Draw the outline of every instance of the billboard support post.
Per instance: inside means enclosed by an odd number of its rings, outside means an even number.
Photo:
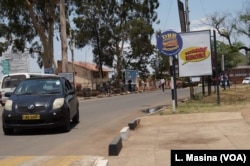
[[[176,78],[176,68],[175,61],[176,63],[176,58],[177,57],[173,56],[173,61],[172,59],[173,63],[173,79],[174,83],[173,81],[174,86],[174,90],[175,102],[175,107],[179,106],[178,105],[177,98],[177,93]]]
[[[171,72],[170,71],[171,79],[171,88],[172,100],[172,104],[173,112],[175,113],[176,104],[175,99],[175,95],[176,97],[175,93],[174,80],[174,71],[175,69],[173,67],[173,58],[174,60],[173,56],[170,56],[169,59],[170,66]]]
[[[220,105],[220,95],[219,86],[218,73],[217,58],[217,46],[216,37],[216,33],[214,29],[213,32],[213,36],[214,44],[213,42],[214,46],[214,50],[215,60],[216,73],[216,77],[214,78],[216,78],[215,83],[216,81],[216,85],[217,99],[217,105]]]
[[[172,98],[173,112],[175,112],[175,108],[177,104],[177,95],[176,86],[176,81],[175,76],[176,78],[175,67],[175,56],[178,55],[178,54],[182,48],[183,44],[182,38],[181,38],[180,34],[170,30],[163,33],[157,37],[157,46],[160,52],[164,55],[169,56],[170,69],[171,77],[171,88]]]

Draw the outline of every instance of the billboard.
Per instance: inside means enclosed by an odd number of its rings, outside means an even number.
[[[44,68],[44,73],[47,74],[54,74],[55,73],[54,68]]]
[[[178,54],[181,49],[183,44],[182,39],[179,33],[169,30],[171,31],[166,31],[161,34],[157,36],[157,47],[161,53],[167,56],[174,56]]]
[[[7,68],[2,69],[9,74],[13,73],[28,72],[29,70],[29,61],[28,63],[29,54],[27,53],[13,53],[7,54],[7,53],[2,55],[2,64],[6,65],[8,62],[8,71]]]
[[[66,72],[64,73],[58,73],[59,78],[60,77],[63,77],[69,80],[69,81],[72,85],[74,82],[74,73],[72,72]]]
[[[136,84],[137,76],[137,71],[135,70],[125,70],[125,84],[129,84],[128,83],[129,80],[133,81],[130,83],[135,84]]]
[[[10,70],[10,68],[9,59],[5,59],[7,60],[2,60],[2,66],[3,72],[2,70],[3,74],[9,74]]]
[[[197,31],[185,33],[180,34],[182,38],[183,42],[183,46],[178,56],[179,72],[179,77],[183,77],[198,76],[212,75],[211,51],[210,42],[210,30],[205,30],[207,31]]]

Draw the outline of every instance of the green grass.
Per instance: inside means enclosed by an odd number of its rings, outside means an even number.
[[[241,110],[246,104],[250,102],[250,86],[248,85],[235,85],[228,89],[224,90],[220,89],[220,93],[219,98],[220,103],[218,105],[218,97],[216,93],[212,92],[211,96],[200,94],[195,94],[194,99],[189,99],[184,102],[178,102],[178,104],[174,112],[172,106],[169,106],[169,107],[158,112],[156,115],[162,115],[177,114],[198,113],[207,112],[230,111],[234,111]]]

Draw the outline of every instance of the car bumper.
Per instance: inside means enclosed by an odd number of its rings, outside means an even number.
[[[2,120],[3,126],[4,128],[15,129],[30,129],[49,128],[54,128],[62,126],[65,124],[66,115],[66,111],[57,110],[49,111],[48,113],[44,112],[41,113],[36,113],[37,116],[39,114],[39,119],[28,119],[24,120],[23,117],[23,115],[27,115],[28,114],[15,114],[9,111],[5,111],[4,109],[2,116]],[[33,115],[34,114],[30,114],[28,115]]]
[[[6,101],[5,99],[0,99],[0,103],[3,107],[5,105]]]

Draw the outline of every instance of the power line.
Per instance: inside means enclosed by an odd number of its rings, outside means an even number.
[[[202,10],[203,11],[205,16],[207,15],[206,8],[205,8],[203,3],[202,0],[200,0],[200,3]]]
[[[166,26],[164,26],[166,29],[170,15],[171,10],[172,8],[173,0],[171,0],[170,2],[170,6],[169,4],[166,16],[166,21],[164,25]],[[165,0],[161,0],[163,1]]]

